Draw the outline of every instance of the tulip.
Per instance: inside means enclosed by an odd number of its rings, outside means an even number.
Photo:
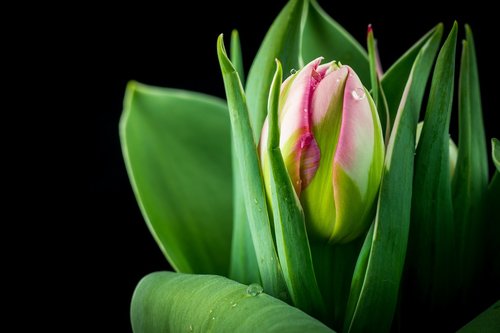
[[[351,241],[365,232],[372,220],[374,211],[374,205],[381,179],[384,156],[384,144],[380,122],[373,100],[352,68],[336,62],[320,65],[322,58],[318,58],[287,78],[282,84],[279,103],[278,120],[280,131],[280,147],[284,162],[296,193],[302,204],[308,228],[314,234],[333,243],[343,243]],[[269,164],[267,155],[268,123],[266,118],[261,136],[259,150],[266,189],[270,194]]]

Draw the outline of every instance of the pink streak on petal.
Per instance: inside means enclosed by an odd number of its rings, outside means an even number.
[[[349,73],[344,91],[343,112],[338,144],[334,159],[334,163],[341,167],[347,172],[352,169],[365,166],[358,164],[365,162],[366,150],[371,148],[373,144],[374,130],[374,126],[369,102],[362,84],[359,78],[349,66]]]
[[[363,86],[358,77],[350,67],[349,74],[345,85],[341,125],[339,139],[332,166],[332,182],[336,207],[336,217],[337,221],[342,221],[346,219],[349,214],[345,209],[350,189],[344,184],[342,184],[343,172],[356,184],[362,199],[366,195],[368,183],[368,176],[373,155],[374,126],[371,111],[371,107],[367,96],[360,93],[368,94],[366,93]]]
[[[303,137],[302,141],[304,146],[301,156],[301,165],[300,176],[301,180],[300,184],[301,186],[301,190],[308,186],[316,172],[319,166],[320,160],[320,150],[313,136],[311,134]]]
[[[308,130],[309,126],[309,109],[310,97],[314,88],[316,79],[313,77],[313,73],[321,61],[320,57],[305,66],[297,75],[288,91],[288,97],[281,110],[282,118],[282,122],[280,126],[281,131],[280,136],[280,143],[282,144],[286,143],[288,139],[300,129]]]
[[[311,132],[311,100],[315,89],[323,78],[322,74],[316,71],[322,59],[318,58],[309,63],[299,72],[289,88],[288,95],[284,104],[281,109],[282,119],[280,126],[280,148],[293,184],[298,195],[303,187],[301,183],[307,184],[309,183],[317,168],[319,161],[319,149],[318,149]],[[289,140],[297,140],[290,146]]]
[[[327,74],[319,84],[314,94],[312,104],[312,124],[315,125],[322,122],[330,108],[333,98],[342,98],[341,92],[335,93],[343,86],[348,74],[348,70],[346,66],[344,66],[334,71]]]

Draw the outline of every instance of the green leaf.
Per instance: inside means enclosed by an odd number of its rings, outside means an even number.
[[[496,333],[500,331],[500,301],[497,302],[480,314],[470,322],[466,325],[457,331],[457,333],[475,333],[479,332],[484,333]]]
[[[485,213],[486,211],[487,230],[486,237],[488,244],[486,257],[486,266],[487,285],[484,290],[498,290],[498,282],[500,279],[500,213],[498,209],[498,203],[500,196],[500,172],[497,168],[488,188],[486,206]]]
[[[239,164],[236,158],[233,158],[233,173],[234,185],[233,230],[231,248],[230,268],[229,277],[234,280],[239,282],[248,284],[261,281],[257,259],[245,208],[242,183],[238,180],[241,174],[239,168]],[[237,156],[234,150],[233,151],[233,156]]]
[[[477,171],[477,177],[483,189],[487,186],[488,180],[488,157],[482,110],[479,78],[474,40],[472,31],[469,25],[465,25],[466,33],[467,48],[469,53],[469,78],[470,98],[470,111],[471,131],[472,151],[475,167],[474,167]]]
[[[334,332],[320,322],[299,310],[283,302],[264,293],[253,296],[247,292],[247,286],[238,283],[223,277],[210,275],[192,275],[167,272],[156,272],[147,276],[140,281],[133,295],[131,306],[131,319],[133,331],[137,333],[192,332],[227,332],[231,333],[274,332],[286,332],[290,333],[317,332],[333,333]]]
[[[271,198],[273,210],[275,237],[280,262],[286,283],[293,302],[296,306],[305,312],[320,318],[325,315],[323,303],[316,279],[308,239],[303,211],[286,168],[279,145],[278,110],[282,77],[282,70],[280,62],[276,59],[277,69],[272,82],[268,106],[269,131],[268,150],[270,169]]]
[[[130,82],[127,87],[124,103],[124,111],[120,125],[120,136],[124,158],[132,186],[146,222],[155,239],[170,263],[177,271],[191,273],[207,273],[228,274],[231,233],[232,197],[229,120],[224,102],[216,98],[200,94],[170,89],[163,89]]]
[[[246,92],[250,121],[253,132],[255,142],[259,141],[261,131],[267,111],[267,104],[269,91],[274,73],[274,60],[278,59],[281,61],[284,71],[288,72],[292,69],[300,68],[299,57],[302,27],[302,18],[305,14],[307,9],[307,5],[304,0],[291,0],[283,9],[275,20],[267,33],[255,58],[249,72],[246,88]]]
[[[368,26],[367,40],[368,54],[370,74],[371,90],[371,94],[373,98],[374,103],[378,108],[379,102],[379,79],[377,71],[377,56],[374,35],[371,25]]]
[[[492,150],[492,159],[496,168],[496,170],[500,172],[500,142],[498,139],[494,138],[491,140]]]
[[[371,249],[372,242],[374,230],[374,223],[372,223],[363,243],[356,262],[352,276],[348,301],[346,308],[346,318],[352,318],[356,308],[357,302],[363,286],[364,280],[366,274],[366,270],[368,265],[368,261]]]
[[[232,163],[233,167],[233,200],[234,204],[233,211],[233,230],[231,248],[230,268],[229,277],[234,280],[239,282],[248,284],[261,281],[255,250],[253,243],[245,206],[243,191],[243,180],[241,176],[238,159],[233,143]]]
[[[231,61],[234,65],[234,66],[237,71],[241,81],[242,85],[244,85],[244,70],[242,54],[241,46],[238,32],[237,30],[233,30],[231,35],[230,52]]]
[[[456,277],[453,260],[455,231],[454,233],[449,154],[449,129],[453,99],[457,30],[458,27],[456,21],[438,56],[435,68],[423,127],[418,144],[415,160],[411,214],[411,227],[406,264],[406,271],[409,278],[405,290],[407,294],[403,306],[421,309],[419,313],[412,310],[411,316],[416,321],[410,324],[412,328],[419,325],[427,325],[437,320],[436,315],[443,324],[446,320],[445,314],[454,293],[450,282]]]
[[[376,41],[374,38],[373,30],[370,24],[368,31],[367,38],[368,53],[370,73],[371,88],[372,86],[371,94],[375,103],[384,135],[384,142],[386,146],[390,135],[390,119],[388,103],[380,81],[380,75],[381,70],[376,47]]]
[[[239,165],[243,197],[249,225],[263,285],[270,294],[285,299],[287,294],[285,284],[275,249],[267,207],[265,190],[261,174],[257,151],[253,139],[245,96],[238,74],[227,56],[223,42],[223,36],[219,35],[217,46],[217,52],[225,86],[233,138],[234,149]]]
[[[347,315],[344,328],[344,332],[365,332],[369,331],[386,332],[390,330],[391,325],[398,299],[399,287],[405,258],[409,228],[413,174],[414,151],[417,122],[426,85],[442,34],[442,27],[439,27],[421,49],[412,67],[403,95],[388,145],[379,197],[372,241],[363,283],[359,295],[351,294],[354,299],[348,301],[356,303],[352,316]],[[360,260],[366,261],[362,256]]]
[[[231,261],[229,277],[232,279],[242,283],[247,283],[260,282],[260,275],[257,260],[246,213],[243,192],[243,179],[239,168],[238,155],[235,150],[235,146],[233,141],[232,148],[233,182],[234,199],[233,200],[234,204],[232,245],[231,248]],[[244,75],[242,55],[239,37],[237,30],[233,30],[231,37],[231,60],[235,67],[241,80],[243,80]]]
[[[492,158],[496,167],[494,174],[489,184],[487,191],[486,202],[484,206],[486,227],[487,227],[486,236],[487,242],[488,244],[485,257],[487,261],[485,267],[488,267],[485,271],[488,285],[483,290],[498,290],[498,281],[500,281],[500,212],[498,208],[498,204],[500,196],[500,143],[498,139],[494,138],[492,140]]]
[[[454,221],[457,231],[458,251],[457,255],[459,266],[458,287],[462,293],[462,303],[468,303],[470,298],[474,297],[473,287],[478,281],[479,276],[475,273],[482,269],[484,258],[482,242],[484,237],[485,227],[482,204],[483,206],[488,183],[488,173],[486,148],[482,115],[476,59],[474,45],[470,29],[466,27],[467,39],[463,43],[459,85],[459,132],[458,153],[452,188],[454,216]]]
[[[368,57],[366,52],[360,44],[341,26],[330,17],[318,4],[315,0],[309,1],[309,9],[307,14],[302,41],[302,57],[305,63],[309,62],[322,55],[327,61],[336,60],[353,68],[356,72],[365,86],[369,86],[370,80]]]
[[[343,244],[338,244],[330,245],[323,242],[311,240],[311,250],[313,258],[315,273],[325,305],[327,315],[324,319],[323,322],[334,329],[341,331],[343,326],[352,278],[356,262],[362,243],[363,238],[359,236],[356,240]]]
[[[442,24],[439,24],[425,35],[418,41],[402,56],[391,66],[383,76],[381,82],[387,100],[389,116],[390,117],[389,128],[391,132],[398,111],[405,86],[402,82],[407,82],[413,65],[416,58],[422,48],[438,29],[443,29]]]

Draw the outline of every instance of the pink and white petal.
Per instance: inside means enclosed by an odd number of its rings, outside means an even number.
[[[368,189],[368,177],[373,157],[374,149],[373,144],[375,137],[375,126],[368,93],[363,86],[359,78],[351,68],[349,68],[349,73],[345,84],[342,117],[339,138],[334,158],[333,166],[334,178],[334,189],[335,187],[335,168],[342,168],[345,173],[353,179],[359,190],[361,195],[364,196]]]
[[[315,127],[321,124],[325,119],[333,110],[332,109],[333,103],[342,103],[344,85],[348,74],[348,70],[346,66],[344,66],[327,74],[318,85],[314,93],[312,104],[312,126]],[[331,135],[323,130],[315,134],[316,136],[321,135]]]
[[[320,158],[314,156],[319,155],[319,151],[315,152],[315,145],[311,146],[313,141],[310,124],[311,118],[311,112],[310,105],[313,92],[322,77],[315,71],[323,58],[318,58],[305,66],[295,77],[287,89],[287,97],[281,109],[280,138],[280,147],[287,169],[298,195],[300,194],[303,181],[302,174],[304,175],[306,184],[312,178],[311,174],[315,171],[314,164]],[[301,166],[303,157],[308,164],[305,169]]]
[[[336,223],[331,241],[338,242],[346,242],[353,239],[366,229],[366,225],[370,222],[367,217],[376,198],[381,178],[384,158],[384,145],[381,127],[376,108],[373,101],[355,73],[349,68],[349,76],[346,82],[342,120],[338,144],[333,163],[333,173],[332,178],[336,208]]]
[[[331,67],[333,63],[333,61],[325,64],[322,64],[317,67],[316,71],[322,78],[326,75],[328,71]]]
[[[309,130],[310,107],[309,106],[313,91],[317,84],[317,78],[315,78],[313,74],[323,58],[318,58],[309,63],[301,70],[297,74],[287,91],[287,97],[283,105],[280,105],[281,120],[280,127],[280,142],[282,146],[293,135],[299,130],[306,132]]]
[[[302,150],[301,154],[300,181],[300,190],[296,193],[300,194],[302,189],[308,186],[316,172],[319,166],[320,158],[321,157],[320,150],[315,139],[312,134],[310,134],[303,137],[301,141]]]

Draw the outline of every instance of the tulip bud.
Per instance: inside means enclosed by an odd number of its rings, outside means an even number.
[[[284,81],[281,88],[279,107],[280,148],[288,172],[296,192],[302,204],[309,230],[331,242],[349,242],[361,234],[368,228],[373,216],[373,205],[376,199],[381,178],[384,158],[384,146],[380,121],[373,101],[356,74],[350,67],[335,62],[320,65],[322,58],[318,58]],[[260,144],[260,154],[266,189],[270,190],[269,166],[266,149],[267,145],[268,127],[266,118],[262,132]]]

